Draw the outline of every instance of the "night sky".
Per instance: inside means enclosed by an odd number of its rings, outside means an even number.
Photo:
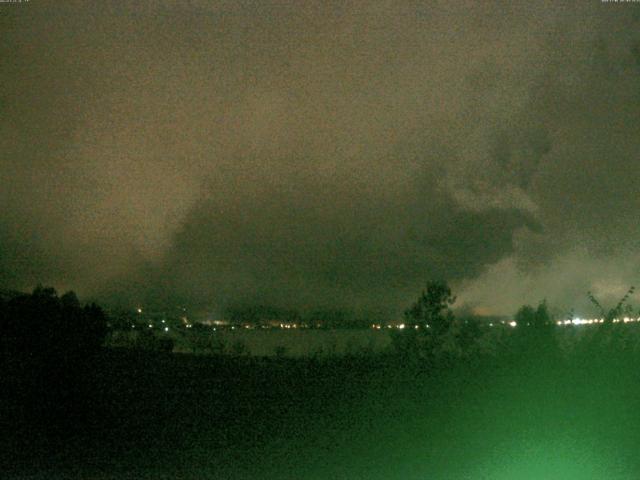
[[[512,314],[521,305],[546,298],[554,308],[587,313],[587,289],[606,302],[618,299],[640,276],[640,3],[564,2],[394,2],[206,1],[71,2],[33,0],[0,5],[0,287],[29,290],[39,282],[109,303],[156,305],[183,304],[217,313],[236,304],[261,304],[295,308],[330,307],[398,312],[409,305],[428,279],[448,279],[458,296],[458,304],[485,314]]]

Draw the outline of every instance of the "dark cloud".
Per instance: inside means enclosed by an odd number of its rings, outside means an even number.
[[[312,307],[316,305],[367,308],[397,307],[398,298],[411,298],[416,288],[430,278],[460,279],[475,275],[485,266],[494,262],[511,249],[513,230],[532,221],[519,211],[488,210],[483,212],[472,212],[459,208],[446,193],[440,192],[436,178],[406,183],[402,195],[387,196],[368,191],[367,186],[340,188],[336,180],[323,182],[309,179],[283,185],[266,185],[257,193],[251,183],[250,195],[239,187],[233,190],[234,200],[222,198],[199,202],[174,237],[174,243],[166,255],[160,276],[171,279],[169,291],[182,293],[191,303],[207,301],[224,304],[249,301],[283,306]]]
[[[612,297],[637,275],[637,193],[640,111],[639,18],[635,4],[517,2],[508,4],[449,2],[427,6],[411,2],[324,2],[320,4],[198,1],[97,5],[34,2],[1,5],[0,78],[0,283],[25,289],[40,281],[108,299],[155,303],[185,302],[218,310],[231,304],[258,302],[300,307],[320,305],[400,310],[429,277],[453,280],[463,302],[500,314],[544,297],[563,305],[578,302],[586,289],[594,286]]]

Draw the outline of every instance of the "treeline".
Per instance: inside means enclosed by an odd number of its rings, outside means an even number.
[[[107,319],[101,308],[94,304],[82,305],[72,291],[59,296],[55,289],[39,286],[30,294],[14,293],[0,298],[0,405],[6,414],[22,420],[26,425],[31,422],[72,431],[77,423],[87,412],[86,405],[90,390],[89,381],[96,356],[104,342],[107,331]]]
[[[4,358],[11,357],[15,358],[28,357],[30,361],[56,361],[73,360],[91,355],[103,344],[107,331],[107,319],[102,309],[95,304],[81,305],[75,293],[71,291],[59,296],[54,288],[39,286],[30,294],[18,294],[7,300],[0,299],[0,352]]]
[[[452,308],[456,300],[447,282],[429,282],[413,304],[404,313],[404,329],[391,329],[391,354],[416,358],[461,357],[498,351],[508,346],[512,349],[531,352],[531,344],[540,349],[550,348],[552,344],[568,342],[567,338],[591,338],[591,343],[612,344],[619,343],[623,326],[614,322],[620,315],[633,315],[633,310],[627,301],[634,292],[633,286],[611,310],[605,310],[592,294],[588,295],[603,320],[602,324],[592,327],[575,327],[589,329],[589,334],[574,335],[569,327],[556,327],[556,320],[564,321],[573,319],[573,312],[568,312],[565,318],[557,319],[552,316],[546,302],[542,301],[536,306],[524,305],[515,313],[513,322],[505,320],[493,323],[472,315],[455,315]],[[54,288],[39,286],[30,294],[0,295],[0,358],[6,370],[31,373],[66,368],[72,371],[88,361],[103,345],[108,333],[113,337],[118,331],[118,323],[108,319],[102,309],[94,304],[82,305],[72,291],[59,296]],[[227,314],[232,323],[272,326],[276,323],[283,322],[309,328],[370,328],[379,316],[355,313],[338,309],[318,309],[302,313],[295,310],[264,306],[230,308]],[[160,331],[158,335],[144,324],[135,329],[132,348],[171,352],[177,336],[186,335],[185,331],[166,328],[171,332]],[[209,330],[203,333],[195,328],[187,340],[214,341]],[[123,323],[129,332],[132,319]],[[557,335],[561,328],[563,335]]]
[[[545,300],[541,301],[537,306],[523,305],[515,314],[513,320],[494,323],[489,323],[472,316],[455,317],[452,307],[456,299],[446,282],[429,282],[417,300],[404,314],[405,329],[392,331],[393,354],[410,359],[433,360],[470,357],[481,355],[511,355],[523,360],[578,353],[588,355],[640,352],[640,337],[638,330],[623,322],[623,316],[633,317],[634,311],[628,302],[635,289],[631,287],[613,308],[606,310],[589,291],[587,295],[598,311],[598,323],[593,326],[578,326],[573,324],[574,312],[570,311],[562,318],[554,318]]]

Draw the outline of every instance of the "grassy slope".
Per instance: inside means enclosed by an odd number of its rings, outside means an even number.
[[[508,355],[479,362],[458,362],[433,370],[390,363],[377,359],[316,362],[305,361],[196,358],[184,355],[159,355],[108,351],[92,365],[93,375],[75,401],[53,414],[49,421],[34,421],[29,412],[16,408],[3,419],[7,433],[1,445],[8,478],[183,479],[432,479],[634,479],[640,477],[640,417],[639,410],[640,378],[634,353],[599,358],[575,357],[569,362],[553,354],[529,361]]]

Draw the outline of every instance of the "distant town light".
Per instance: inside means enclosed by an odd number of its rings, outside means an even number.
[[[137,313],[141,314],[142,312],[142,308],[137,308]]]
[[[164,329],[165,332],[168,332],[169,330],[168,326],[167,328],[166,326]]]
[[[517,322],[516,321],[513,321],[509,322],[509,324],[511,327],[515,327],[517,326]]]

